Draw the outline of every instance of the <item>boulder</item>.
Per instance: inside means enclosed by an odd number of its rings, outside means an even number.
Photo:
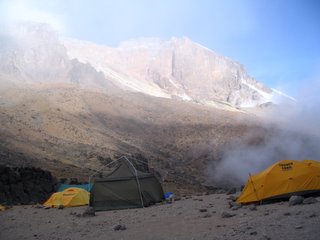
[[[55,178],[50,173],[39,168],[35,168],[27,167],[26,168],[18,167],[13,168],[0,165],[0,202],[8,204],[30,204],[41,203],[45,201],[50,195],[53,192],[56,182]]]
[[[309,198],[305,198],[303,201],[303,204],[313,204],[318,202],[318,200],[316,198],[312,197],[307,197]]]
[[[122,224],[117,224],[119,225],[115,225],[113,228],[114,231],[125,230],[127,229],[126,225]]]
[[[234,216],[237,214],[225,212],[222,212],[221,217],[224,218],[229,218]]]
[[[298,204],[302,204],[304,199],[302,196],[298,196],[294,195],[290,197],[289,202],[289,206],[298,205]]]
[[[82,214],[83,217],[91,217],[95,216],[95,209],[92,207],[87,207]]]

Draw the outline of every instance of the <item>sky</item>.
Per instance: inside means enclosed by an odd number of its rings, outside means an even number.
[[[319,88],[320,76],[320,1],[316,0],[0,0],[0,21],[21,20],[29,20],[49,23],[61,32],[61,35],[94,42],[115,47],[122,41],[134,38],[147,37],[157,37],[166,41],[172,37],[186,37],[218,53],[229,57],[244,65],[249,74],[269,87],[275,88],[297,98],[306,96],[312,90],[316,95]]]

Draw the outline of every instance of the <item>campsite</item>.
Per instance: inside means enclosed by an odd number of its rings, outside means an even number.
[[[60,240],[67,239],[130,239],[203,239],[300,239],[317,240],[320,233],[319,225],[320,221],[319,170],[319,162],[311,160],[298,161],[290,160],[283,160],[276,163],[261,172],[249,177],[247,184],[241,192],[234,189],[200,193],[194,195],[174,196],[174,193],[170,194],[170,199],[166,199],[161,184],[153,174],[137,170],[128,158],[123,158],[114,170],[105,177],[99,176],[89,184],[73,185],[62,184],[57,192],[53,193],[43,204],[3,206],[0,215],[0,238],[8,240],[29,239]],[[261,199],[270,199],[270,190],[277,200],[267,204]],[[263,193],[265,197],[255,199]],[[271,179],[264,178],[271,174]],[[315,171],[311,175],[308,171]],[[265,187],[267,191],[263,192]]]
[[[320,240],[320,57],[320,1],[196,0],[91,0],[0,0],[0,240]]]
[[[40,206],[16,206],[0,213],[0,239],[13,240],[29,239],[54,240],[83,240],[92,239],[103,240],[107,239],[114,240],[122,239],[126,240],[135,239],[147,240],[152,239],[156,240],[173,239],[181,240],[190,239],[207,239],[213,240],[236,239],[251,240],[284,239],[299,240],[304,239],[317,240],[320,234],[320,198],[316,198],[318,202],[311,204],[304,204],[289,206],[288,201],[262,205],[257,205],[255,209],[245,205],[237,210],[230,208],[228,203],[233,195],[221,194],[212,194],[197,196],[186,196],[170,204],[162,204],[144,208],[138,208],[123,210],[102,211],[96,212],[96,216],[83,218],[82,214],[86,207],[79,207],[59,209],[55,208],[45,209]]]

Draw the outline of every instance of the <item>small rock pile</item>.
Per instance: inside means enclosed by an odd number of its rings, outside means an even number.
[[[10,205],[13,204],[30,204],[43,203],[50,195],[55,189],[56,183],[56,179],[52,176],[50,172],[37,168],[30,167],[24,168],[12,168],[0,165],[0,204]]]

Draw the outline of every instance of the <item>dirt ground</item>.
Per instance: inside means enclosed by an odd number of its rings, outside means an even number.
[[[212,240],[233,239],[265,239],[316,240],[320,239],[320,196],[317,203],[289,206],[288,202],[281,202],[257,206],[255,210],[248,206],[235,210],[230,209],[228,202],[228,195],[222,194],[211,194],[213,195],[194,196],[169,203],[154,206],[146,208],[99,212],[96,212],[96,216],[88,217],[81,216],[86,207],[82,207],[59,209],[46,209],[33,206],[16,206],[0,213],[0,240],[38,239],[43,240],[83,240],[93,239],[97,240],[126,239],[152,240],[173,239],[208,239]],[[227,212],[235,216],[223,217]],[[121,230],[114,230],[118,224]]]

